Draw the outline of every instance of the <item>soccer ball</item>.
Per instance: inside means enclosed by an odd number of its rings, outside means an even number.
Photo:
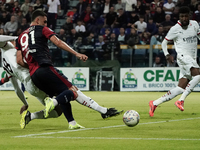
[[[129,110],[125,112],[123,116],[123,122],[129,127],[133,127],[137,125],[139,123],[140,117],[138,112],[134,110]]]

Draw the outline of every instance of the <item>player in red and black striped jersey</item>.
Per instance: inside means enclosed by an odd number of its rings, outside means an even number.
[[[22,59],[23,58],[28,65],[31,78],[35,85],[50,96],[54,96],[57,95],[56,99],[48,99],[46,102],[46,112],[45,117],[47,117],[49,112],[58,104],[62,107],[63,112],[69,123],[69,124],[75,122],[72,115],[70,101],[76,99],[80,103],[89,107],[101,113],[103,118],[105,118],[117,115],[122,112],[114,109],[108,109],[104,107],[99,106],[95,101],[85,95],[68,81],[67,77],[58,71],[52,64],[47,43],[48,39],[60,48],[73,54],[79,59],[83,61],[87,61],[88,57],[75,51],[64,42],[58,38],[56,36],[54,32],[46,26],[47,24],[47,18],[45,13],[37,10],[33,13],[31,27],[26,30],[21,34],[16,42],[17,48],[18,49],[17,56],[17,63],[23,66],[26,66]]]

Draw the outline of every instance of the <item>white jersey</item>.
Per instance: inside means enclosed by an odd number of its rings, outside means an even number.
[[[17,51],[11,42],[7,42],[7,44],[3,47],[1,49],[2,54],[3,66],[4,70],[11,76],[16,78],[17,79],[22,83],[23,83],[26,89],[30,94],[34,96],[43,104],[44,104],[44,101],[43,101],[46,96],[46,94],[42,91],[37,88],[32,81],[29,73],[29,69],[23,67],[17,64],[16,59],[16,53]]]
[[[188,55],[192,57],[194,59],[196,59],[197,55],[197,35],[199,32],[199,26],[197,22],[192,20],[190,20],[189,24],[187,29],[183,29],[181,26],[181,24],[178,20],[178,23],[171,28],[165,38],[167,41],[173,40],[174,42],[175,49],[177,53],[177,57],[180,57],[182,55]]]

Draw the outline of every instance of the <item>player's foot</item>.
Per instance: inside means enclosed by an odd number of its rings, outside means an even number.
[[[176,101],[175,104],[175,106],[181,110],[182,111],[184,111],[184,101]]]
[[[30,122],[31,118],[31,113],[27,110],[25,110],[22,114],[22,116],[20,121],[20,125],[21,129],[24,129],[26,125]]]
[[[122,113],[124,110],[119,110],[121,111],[114,109],[116,108],[110,108],[106,110],[108,111],[104,114],[101,114],[102,118],[105,119],[115,116],[116,116]]]
[[[44,114],[44,118],[47,118],[48,117],[50,112],[55,108],[53,101],[54,100],[48,97],[47,98],[46,97],[44,101],[45,103],[45,107]]]
[[[86,128],[82,126],[77,123],[76,122],[76,126],[75,124],[74,126],[70,124],[69,125],[68,129],[73,130],[78,129],[82,129]]]
[[[152,117],[154,116],[154,112],[157,107],[157,106],[153,104],[153,101],[150,101],[149,104],[150,109],[149,110],[149,116]]]

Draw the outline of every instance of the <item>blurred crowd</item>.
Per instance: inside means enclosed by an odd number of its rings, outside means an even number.
[[[0,34],[11,35],[18,36],[23,31],[29,27],[31,20],[31,15],[33,11],[38,9],[46,12],[48,16],[48,26],[58,34],[58,37],[65,41],[76,50],[89,56],[89,58],[100,61],[117,59],[117,60],[121,61],[121,53],[120,45],[128,45],[129,48],[134,49],[134,45],[152,45],[161,44],[161,43],[169,29],[179,20],[179,8],[182,6],[189,6],[191,11],[191,19],[196,20],[200,25],[200,2],[197,0],[75,0],[77,1],[69,0],[0,0]],[[63,62],[67,55],[67,61],[71,64],[75,63],[75,58],[64,52],[57,50],[53,56],[53,60],[60,60],[61,66],[67,62]],[[154,58],[156,58],[159,54],[155,53]],[[62,24],[58,24],[58,21],[63,21]],[[76,3],[72,7],[72,3]]]

